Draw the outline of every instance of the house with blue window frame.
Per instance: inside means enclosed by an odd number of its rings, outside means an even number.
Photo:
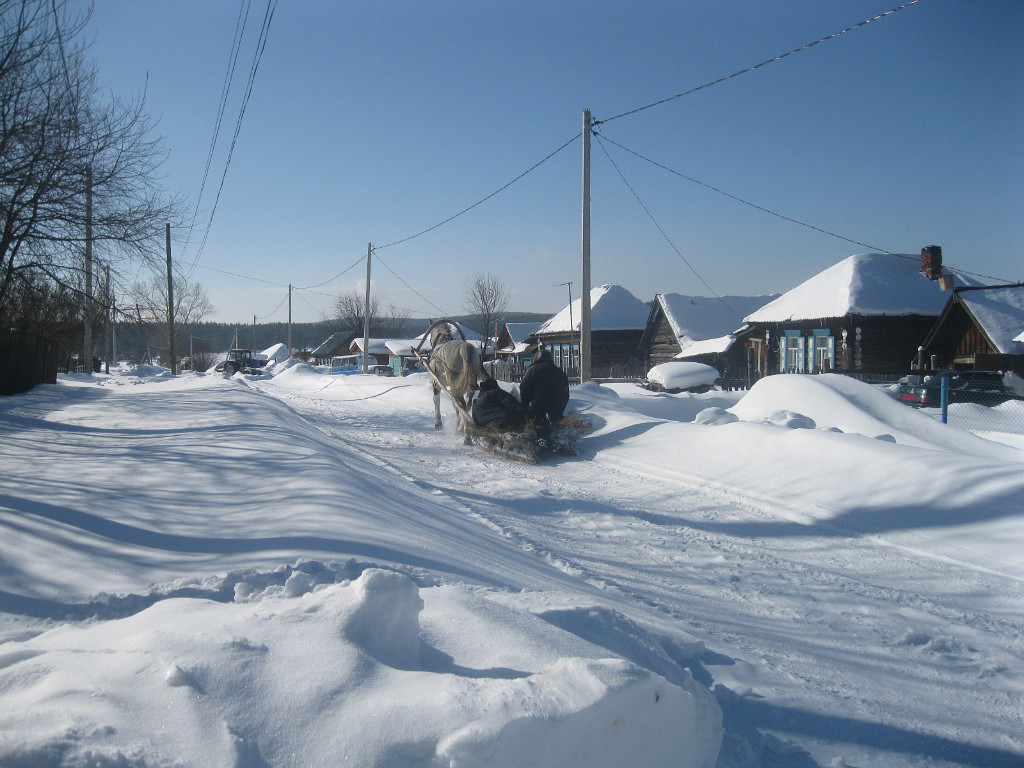
[[[943,274],[940,255],[937,261],[910,254],[871,254],[853,255],[823,271],[745,317],[731,351],[734,370],[744,370],[750,381],[774,373],[803,373],[842,372],[895,375],[909,372],[925,339],[951,295],[944,288],[974,284],[960,275]]]
[[[639,343],[645,329],[651,306],[637,298],[621,285],[605,284],[594,288],[590,291],[591,317],[591,364],[593,377],[599,378],[635,375],[642,365]],[[551,351],[555,361],[571,377],[579,377],[581,301],[576,299],[547,321],[532,335],[531,339]]]

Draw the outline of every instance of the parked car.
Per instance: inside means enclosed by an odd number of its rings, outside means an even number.
[[[949,402],[969,402],[987,405],[997,405],[1011,399],[1022,399],[1004,383],[1003,374],[997,371],[966,371],[944,370],[930,377],[907,376],[900,380],[897,397],[901,401],[912,405],[938,407],[941,403],[941,383],[943,379],[949,379]]]
[[[388,365],[379,364],[377,365],[373,365],[369,367],[369,372],[379,376],[394,376],[395,374],[393,368]]]

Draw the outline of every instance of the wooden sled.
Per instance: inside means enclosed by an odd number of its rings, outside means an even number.
[[[592,427],[591,422],[583,414],[571,413],[553,425],[546,439],[541,439],[533,428],[520,432],[504,431],[492,428],[483,428],[471,423],[470,434],[473,442],[485,451],[510,459],[535,464],[540,460],[551,455],[578,456],[578,442]]]
[[[453,396],[448,386],[436,376],[420,353],[422,342],[412,350],[437,387],[444,392],[462,417],[471,442],[488,452],[510,459],[534,464],[543,457],[556,454],[570,456],[578,455],[578,442],[592,427],[591,421],[579,413],[572,413],[562,418],[551,428],[547,439],[540,439],[533,427],[521,432],[513,432],[481,427],[475,424],[471,416]]]

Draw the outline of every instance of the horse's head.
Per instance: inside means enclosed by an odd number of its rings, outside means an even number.
[[[448,325],[439,325],[433,329],[430,335],[430,340],[431,348],[434,349],[439,345],[453,340],[453,337],[451,329]]]

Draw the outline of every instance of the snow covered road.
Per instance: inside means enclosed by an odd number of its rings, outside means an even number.
[[[999,767],[1024,765],[1024,472],[1024,452],[940,426],[873,389],[835,377],[773,377],[747,394],[658,395],[626,385],[574,387],[571,407],[586,411],[596,424],[578,459],[558,459],[536,466],[514,463],[460,445],[451,431],[434,432],[428,384],[422,378],[332,377],[297,366],[265,380],[115,378],[49,387],[5,402],[0,410],[0,461],[6,470],[0,508],[4,547],[0,602],[0,697],[27,696],[22,668],[48,644],[59,619],[96,616],[100,626],[137,615],[136,626],[164,600],[163,616],[178,617],[175,596],[253,603],[256,612],[235,629],[248,649],[286,641],[259,628],[276,599],[304,600],[317,611],[360,611],[348,593],[316,592],[381,566],[407,572],[421,587],[421,635],[443,653],[415,675],[422,696],[436,684],[429,670],[495,669],[499,677],[534,673],[538,687],[571,685],[566,723],[598,725],[601,707],[616,712],[652,684],[611,667],[546,667],[566,653],[584,658],[621,657],[686,689],[685,669],[715,696],[725,718],[719,768]],[[493,722],[488,736],[461,737],[423,714],[419,745],[359,745],[370,766],[448,765],[441,757],[528,754],[509,723]],[[299,734],[316,744],[315,728],[294,721],[284,742],[245,718],[227,721],[226,751],[238,765],[293,765],[282,757]],[[176,662],[166,685],[213,692],[217,669],[238,669],[230,658],[203,650],[203,662]],[[318,718],[382,698],[357,666],[345,684],[367,693],[319,706]],[[167,758],[202,752],[221,732],[156,751]],[[40,754],[12,737],[0,716],[0,755]],[[225,707],[267,691],[232,688],[223,682]],[[194,611],[177,620],[237,623],[241,619]],[[610,691],[594,705],[581,693],[599,682]],[[532,616],[563,633],[553,637],[515,616]],[[408,627],[414,608],[394,609],[397,624]],[[481,717],[454,704],[451,722]],[[378,639],[368,646],[373,659],[393,650]],[[713,737],[698,728],[695,743],[707,748]],[[520,696],[494,682],[493,696]],[[281,616],[301,616],[283,600]],[[121,745],[102,753],[131,757]],[[581,765],[619,765],[589,757]],[[817,429],[791,428],[812,419]]]

